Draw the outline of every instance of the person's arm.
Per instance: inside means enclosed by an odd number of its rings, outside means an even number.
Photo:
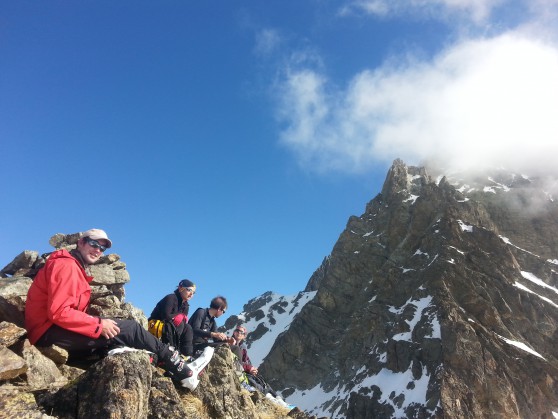
[[[161,320],[172,321],[174,317],[178,314],[178,308],[177,297],[173,294],[168,295],[161,301],[162,305],[162,311],[165,318]]]
[[[206,331],[202,330],[202,327],[205,316],[205,309],[201,308],[198,308],[191,317],[188,322],[191,326],[193,330],[194,337],[199,337],[205,339],[209,339],[211,336],[211,331]]]
[[[251,363],[251,361],[248,355],[247,349],[245,345],[244,344],[241,348],[242,352],[242,364],[245,372],[255,375],[258,373],[258,369],[254,367]]]
[[[225,333],[219,332],[217,331],[217,327],[215,319],[212,319],[211,324],[211,331],[210,335],[214,342],[228,342],[228,338]]]
[[[100,336],[102,329],[101,319],[85,313],[85,309],[89,303],[90,292],[89,287],[85,288],[81,281],[86,281],[83,273],[74,261],[59,261],[63,263],[54,263],[49,273],[49,279],[47,283],[48,300],[47,311],[48,318],[55,324],[65,329],[88,336],[95,338]]]

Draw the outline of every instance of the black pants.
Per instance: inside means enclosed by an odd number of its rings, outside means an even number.
[[[37,346],[45,346],[56,345],[65,349],[69,352],[83,352],[88,350],[105,348],[108,349],[119,346],[126,346],[138,349],[146,350],[156,354],[159,360],[163,360],[169,358],[171,354],[167,345],[156,338],[143,328],[139,323],[134,320],[115,320],[121,331],[113,338],[109,339],[102,337],[94,338],[67,330],[56,325],[52,325],[35,344]]]
[[[163,328],[162,339],[163,343],[169,344],[179,350],[182,355],[188,356],[192,356],[194,352],[193,347],[193,330],[190,324],[183,322],[178,326],[174,326],[173,321],[166,321]]]

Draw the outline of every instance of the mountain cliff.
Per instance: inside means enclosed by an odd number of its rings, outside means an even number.
[[[351,216],[332,251],[308,281],[306,289],[294,297],[282,297],[269,293],[250,301],[239,316],[230,318],[224,326],[247,323],[250,352],[263,361],[260,370],[289,402],[315,414],[341,418],[437,417],[468,418],[551,418],[558,410],[558,206],[547,180],[498,170],[480,175],[443,175],[422,167],[409,167],[397,159],[388,173],[381,193],[368,203],[362,216]]]

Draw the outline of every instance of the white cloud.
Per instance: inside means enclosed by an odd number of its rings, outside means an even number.
[[[389,14],[390,10],[390,5],[387,1],[383,0],[358,0],[349,3],[343,7],[340,11],[340,15],[348,15],[362,11],[368,14],[376,15],[381,16],[385,16]]]
[[[256,34],[255,51],[258,54],[264,55],[268,55],[278,48],[281,42],[281,37],[278,31],[274,29],[267,28],[261,30]]]
[[[536,17],[536,20],[544,21],[555,25],[555,21],[551,23],[551,20],[555,19],[558,13],[558,0],[531,0],[527,3],[529,8],[532,15]]]
[[[500,165],[526,171],[532,166],[545,170],[555,170],[554,157],[558,149],[558,50],[550,43],[511,32],[494,38],[463,41],[441,52],[431,62],[404,62],[397,65],[389,64],[357,74],[343,90],[331,85],[324,74],[310,69],[288,71],[280,90],[280,118],[286,125],[281,135],[282,141],[295,151],[301,162],[317,170],[365,171],[377,163],[389,163],[398,156],[410,164],[419,164],[425,161],[441,161],[455,169],[473,168],[479,165]]]
[[[478,23],[486,21],[495,8],[506,2],[506,0],[355,0],[349,2],[340,11],[340,15],[350,15],[364,13],[381,17],[406,14],[417,14],[426,15],[440,19],[444,19],[449,15],[457,13],[467,20]]]

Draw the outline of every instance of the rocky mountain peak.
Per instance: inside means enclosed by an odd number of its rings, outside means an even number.
[[[558,256],[558,206],[544,180],[499,169],[479,174],[440,173],[433,169],[406,166],[401,160],[396,160],[388,173],[381,193],[368,203],[362,215],[350,217],[336,244],[309,280],[305,290],[296,297],[306,296],[305,304],[277,334],[270,321],[277,313],[259,309],[268,334],[277,336],[271,344],[264,333],[252,340],[252,350],[258,349],[259,340],[266,341],[261,371],[272,379],[273,387],[282,389],[290,402],[304,407],[313,413],[342,418],[437,417],[514,418],[549,417],[558,410]],[[248,311],[238,317],[254,319]]]
[[[401,159],[396,159],[389,170],[381,192],[381,195],[388,201],[394,194],[404,193],[405,191],[411,194],[430,180],[425,168],[421,167],[407,166]]]

